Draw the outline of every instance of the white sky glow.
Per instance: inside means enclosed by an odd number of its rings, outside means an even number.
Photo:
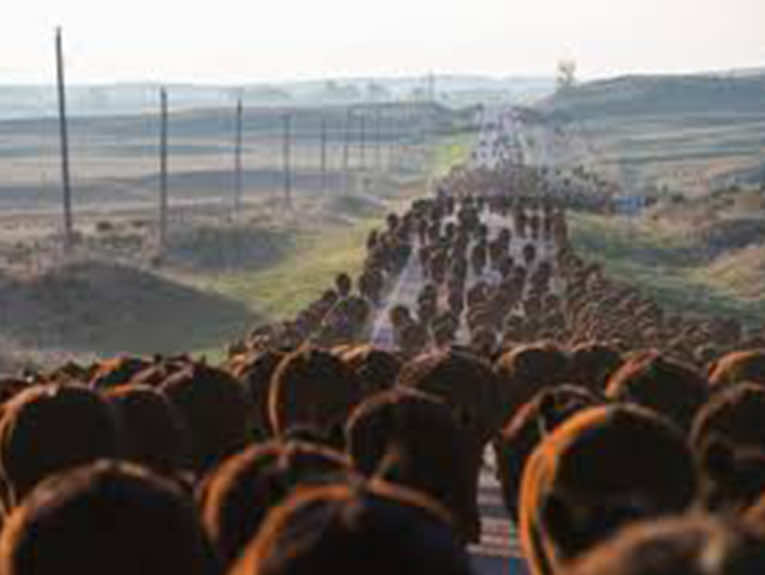
[[[211,1],[141,0],[7,0],[0,21],[0,83],[51,83],[54,79],[53,38],[55,25],[63,25],[68,83],[147,81],[240,84],[326,77],[420,75],[427,72],[551,76],[560,58],[573,58],[578,62],[580,78],[594,78],[629,73],[667,72],[672,73],[765,66],[765,0],[390,0],[374,2],[359,0],[221,0]]]

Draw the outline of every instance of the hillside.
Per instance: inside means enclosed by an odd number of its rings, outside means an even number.
[[[543,100],[539,106],[543,111],[579,119],[588,119],[600,116],[706,115],[713,109],[719,116],[723,110],[735,111],[737,115],[749,113],[756,115],[765,114],[765,73],[746,75],[636,76],[625,76],[582,84],[555,94]]]
[[[206,293],[145,270],[113,263],[90,260],[65,264],[25,278],[0,275],[0,315],[3,319],[0,338],[12,340],[28,349],[62,350],[110,355],[127,350],[140,353],[172,353],[216,345],[225,338],[239,333],[259,318],[244,303],[213,293]]]
[[[581,165],[618,185],[624,193],[658,197],[658,203],[632,219],[604,216],[576,216],[571,219],[572,241],[578,250],[603,264],[610,273],[640,287],[670,309],[702,314],[730,315],[739,318],[745,325],[758,326],[765,316],[765,299],[762,295],[765,282],[765,224],[761,188],[765,171],[765,73],[760,70],[689,76],[628,76],[587,83],[565,90],[539,102],[526,122],[533,142],[532,158],[570,168]]]
[[[654,193],[659,192],[697,197],[731,185],[759,187],[765,170],[765,72],[758,70],[680,76],[627,76],[581,84],[538,101],[534,109],[539,118],[528,118],[529,130],[538,149],[531,151],[545,162],[588,166],[630,193]]]

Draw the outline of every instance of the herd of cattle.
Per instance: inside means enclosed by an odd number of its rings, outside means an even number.
[[[495,170],[501,166],[509,164],[520,164],[524,162],[524,144],[521,140],[523,132],[519,127],[521,119],[517,111],[513,107],[495,109],[487,108],[483,110],[479,119],[480,125],[480,132],[477,144],[471,155],[472,168],[482,167],[491,170]]]
[[[535,574],[609,575],[746,574],[765,571],[765,351],[765,340],[731,320],[667,314],[656,302],[579,256],[568,239],[565,199],[537,193],[528,174],[514,191],[501,172],[460,170],[442,180],[434,197],[416,201],[406,213],[388,215],[383,228],[368,235],[364,268],[355,279],[345,272],[315,301],[291,319],[261,327],[229,346],[227,361],[217,367],[186,357],[117,357],[86,366],[71,362],[49,371],[1,379],[0,496],[4,511],[0,542],[0,575],[183,573],[249,575],[471,573],[467,545],[480,539],[479,478],[487,450],[493,453],[504,505],[517,530],[528,570]],[[385,346],[373,344],[381,321],[392,328]],[[399,300],[402,282],[415,285],[411,302]]]

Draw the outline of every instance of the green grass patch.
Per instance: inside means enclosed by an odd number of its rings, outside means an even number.
[[[366,239],[370,230],[384,225],[384,214],[389,209],[402,210],[413,198],[422,196],[425,192],[425,179],[416,178],[406,182],[387,182],[371,194],[381,199],[379,204],[363,196],[340,195],[330,201],[329,207],[350,217],[349,223],[326,226],[312,226],[310,222],[302,222],[295,231],[287,250],[280,254],[280,259],[266,268],[252,271],[243,270],[208,276],[202,281],[205,288],[245,304],[256,313],[270,320],[293,316],[333,284],[336,274],[344,271],[355,277],[361,271],[366,252]],[[451,166],[465,161],[471,150],[472,135],[459,135],[441,139],[432,147],[430,169],[432,174],[445,173]]]
[[[334,215],[342,215],[354,218],[368,218],[377,217],[382,218],[385,214],[385,206],[382,201],[372,197],[348,194],[333,196],[329,201],[325,209],[330,213]]]
[[[463,133],[452,136],[442,137],[434,146],[431,154],[430,163],[431,176],[436,178],[445,176],[454,166],[467,163],[470,159],[470,155],[475,146],[476,135],[473,133]]]
[[[366,254],[366,240],[370,230],[385,226],[384,217],[389,210],[403,211],[413,199],[421,197],[426,193],[427,177],[445,174],[454,165],[465,161],[471,150],[469,137],[456,136],[443,139],[434,144],[428,155],[427,169],[403,178],[400,173],[386,173],[373,180],[363,194],[338,194],[328,199],[320,211],[328,219],[322,223],[306,220],[291,223],[282,231],[290,240],[280,245],[277,259],[258,269],[223,270],[217,274],[207,274],[188,278],[195,286],[241,303],[264,321],[272,321],[292,317],[332,286],[336,275],[344,271],[355,278],[361,272]],[[219,362],[225,358],[224,341],[220,346],[199,348],[194,351],[195,356],[203,355],[211,362]]]
[[[609,217],[569,212],[568,219],[575,246],[583,252],[595,255],[609,261],[631,260],[649,266],[659,267],[674,266],[685,266],[699,261],[699,249],[688,235],[668,233],[641,220],[631,220],[625,217]]]
[[[363,218],[347,226],[340,226],[327,230],[298,232],[293,249],[279,262],[269,268],[256,273],[238,272],[219,275],[206,281],[207,288],[245,303],[252,309],[270,319],[292,316],[320,295],[322,291],[332,286],[336,274],[343,271],[355,276],[361,269],[366,252],[365,241],[370,229],[382,225],[381,218]]]
[[[609,276],[622,281],[628,281],[653,298],[670,312],[683,312],[704,315],[719,315],[732,316],[749,325],[761,325],[765,317],[765,300],[761,297],[742,297],[739,275],[722,276],[715,267],[698,256],[700,251],[689,237],[664,233],[642,224],[631,225],[623,219],[577,214],[569,214],[572,242],[577,252],[587,259],[601,263]]]

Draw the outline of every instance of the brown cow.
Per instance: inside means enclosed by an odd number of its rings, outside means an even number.
[[[123,459],[144,465],[165,476],[172,476],[178,473],[188,459],[191,442],[191,438],[182,416],[168,399],[160,392],[154,388],[138,384],[127,384],[110,388],[104,392],[104,397],[114,408],[122,432],[121,455]]]
[[[626,528],[616,536],[583,557],[571,569],[566,571],[567,575],[745,575],[765,571],[765,544],[760,533],[743,525],[715,517],[698,515],[649,521],[641,521]]]
[[[710,385],[716,389],[739,382],[751,382],[765,385],[765,349],[751,349],[731,352],[722,357],[710,367],[709,378]]]
[[[500,379],[503,404],[503,422],[508,420],[525,403],[543,388],[565,383],[568,366],[568,359],[564,351],[553,342],[543,341],[531,344],[516,346],[502,355],[495,363],[494,370]]]
[[[698,457],[703,483],[703,499],[706,506],[711,509],[739,510],[751,505],[765,487],[765,435],[762,424],[765,413],[765,388],[759,385],[742,383],[732,385],[715,395],[698,411],[691,430],[690,442]]]
[[[271,379],[274,371],[286,354],[283,350],[267,349],[259,352],[254,352],[241,357],[234,363],[228,366],[229,371],[248,389],[254,405],[251,428],[255,438],[266,439],[271,433],[268,411],[268,402]]]
[[[223,458],[240,449],[251,439],[250,426],[253,411],[252,400],[246,387],[225,371],[202,364],[192,364],[169,377],[161,386],[161,391],[172,403],[182,415],[191,435],[191,456],[186,465],[198,473],[204,472]]]
[[[398,486],[373,482],[360,487],[342,485],[311,488],[295,494],[270,514],[258,535],[250,544],[230,573],[234,575],[298,575],[340,573],[374,575],[421,575],[425,573],[437,573],[445,575],[468,575],[470,571],[467,555],[455,539],[449,524],[448,513],[423,495]]]
[[[604,393],[609,376],[622,364],[622,357],[618,350],[612,346],[598,342],[584,342],[575,346],[569,353],[568,380],[577,385],[583,386],[598,393]]]
[[[50,477],[39,484],[9,517],[0,536],[0,572],[9,575],[58,575],[62,573],[76,573],[80,575],[136,575],[166,575],[170,573],[182,573],[190,575],[217,575],[219,568],[218,562],[201,528],[190,497],[174,483],[161,478],[140,467],[122,462],[101,461],[75,470]]]
[[[402,363],[394,354],[374,347],[368,344],[349,346],[340,356],[342,360],[355,374],[361,386],[363,395],[368,396],[391,388],[394,384]]]
[[[609,379],[606,390],[606,396],[610,399],[618,401],[631,401],[652,409],[667,416],[686,431],[690,430],[694,415],[708,398],[708,384],[704,377],[696,371],[693,367],[668,358],[657,351],[652,350],[635,354],[627,359],[624,363]]]
[[[544,439],[527,461],[522,478],[519,511],[521,544],[533,574],[549,574],[557,571],[610,536],[620,527],[637,519],[682,512],[693,502],[696,490],[696,472],[693,457],[679,428],[661,416],[634,405],[616,405],[588,408],[573,415]]]
[[[449,408],[441,399],[408,388],[400,387],[365,399],[352,413],[346,426],[346,439],[347,449],[357,469],[369,477],[376,476],[424,492],[450,510],[455,517],[458,530],[465,540],[475,540],[479,531],[479,516],[468,473],[470,462],[465,434],[458,426]]]
[[[34,485],[50,474],[87,463],[102,458],[118,457],[119,437],[117,420],[109,404],[94,391],[83,386],[50,384],[33,386],[19,393],[4,405],[0,426],[0,470],[4,484],[8,490],[6,501],[8,507],[15,506]]]
[[[594,406],[600,403],[600,399],[585,388],[565,385],[542,389],[533,399],[523,405],[507,423],[493,443],[504,503],[512,520],[517,522],[518,514],[518,498],[523,468],[528,458],[541,440],[573,414],[585,408]]]
[[[351,410],[362,399],[362,388],[355,374],[342,360],[323,350],[306,346],[287,355],[280,363],[273,374],[269,394],[269,420],[273,432],[278,435],[284,435],[290,427],[297,425],[306,425],[314,427],[329,437],[332,444],[342,448],[342,432],[345,421]]]
[[[282,502],[296,488],[342,481],[352,472],[350,465],[345,455],[328,448],[308,443],[292,441],[285,443],[275,440],[262,444],[255,444],[223,461],[207,478],[198,494],[198,504],[205,529],[225,564],[230,565],[257,532],[268,511]]]

